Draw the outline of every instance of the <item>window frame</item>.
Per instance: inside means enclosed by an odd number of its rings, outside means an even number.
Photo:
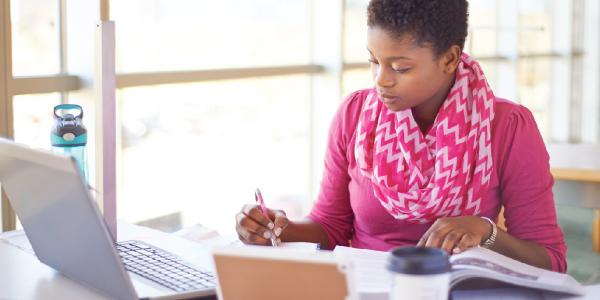
[[[11,34],[10,9],[10,1],[2,1],[0,4],[0,25],[2,25],[0,29],[0,136],[6,137],[10,139],[14,136],[13,125],[12,96],[10,93],[10,83],[12,79],[12,57]],[[4,231],[14,229],[16,225],[16,217],[7,198],[5,191],[0,186],[2,230]]]

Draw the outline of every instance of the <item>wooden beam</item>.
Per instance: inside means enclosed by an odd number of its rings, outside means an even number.
[[[52,75],[50,76],[26,77],[17,77],[10,81],[9,82],[9,90],[12,95],[14,95],[44,93],[59,92],[65,92],[79,90],[81,87],[81,82],[79,76],[63,75]]]
[[[110,18],[110,5],[109,0],[100,0],[99,4],[100,6],[100,21],[108,21]]]
[[[240,79],[270,76],[277,76],[301,74],[311,74],[323,72],[324,67],[316,65],[291,65],[293,66],[270,67],[244,68],[219,69],[207,70],[181,71],[162,72],[140,73],[117,74],[117,88],[165,84],[172,84],[190,82],[196,82],[222,80]]]
[[[10,1],[1,1],[0,4],[0,136],[12,139],[14,135],[13,122],[13,114],[12,95],[9,89],[9,83],[12,78],[12,57],[11,34],[10,7]],[[16,217],[12,208],[4,191],[0,191],[2,216],[2,231],[14,230],[16,226]]]
[[[585,181],[583,182],[596,182],[600,183],[600,170],[585,169],[567,168],[552,168],[551,171],[555,179],[560,180]]]

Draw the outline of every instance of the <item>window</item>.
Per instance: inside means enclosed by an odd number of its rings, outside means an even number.
[[[132,222],[144,221],[166,215],[177,215],[182,225],[208,224],[222,232],[231,231],[234,227],[233,217],[245,203],[252,203],[254,190],[259,186],[270,206],[285,208],[289,215],[301,215],[302,203],[308,202],[309,158],[309,75],[291,76],[132,88],[119,91],[122,131],[120,186],[118,197],[118,216]]]
[[[367,62],[368,56],[368,52],[366,48],[367,22],[367,11],[366,11],[368,0],[346,0],[346,5],[344,14],[345,18],[344,39],[344,60],[347,62]]]
[[[43,149],[50,149],[51,145],[50,140],[50,134],[53,124],[53,106],[60,104],[60,93],[52,93],[50,94],[42,94],[14,96],[13,100],[14,126],[14,133],[15,141],[35,147]]]
[[[171,1],[166,0],[112,1],[111,12],[117,26],[117,56],[118,72],[140,72],[174,70],[221,69],[221,68],[307,64],[309,59],[308,0],[292,1],[264,0],[245,1],[235,0],[206,1],[188,0]]]
[[[349,70],[344,73],[343,80],[343,86],[344,90],[342,94],[347,95],[357,90],[373,87],[373,81],[371,73],[369,69],[356,69],[352,70]]]
[[[60,72],[59,48],[60,44],[59,34],[58,17],[59,9],[57,0],[29,0],[25,1],[21,0],[12,1],[11,4],[13,73],[14,76],[27,76],[34,75],[55,74]]]
[[[514,28],[497,28],[497,18],[496,0],[478,0],[476,1],[469,1],[469,9],[470,13],[469,18],[469,30],[467,39],[465,43],[465,48],[468,53],[475,56],[484,57],[489,57],[497,55],[497,30],[514,30]]]
[[[133,222],[149,221],[152,226],[171,230],[198,222],[226,231],[233,231],[233,215],[244,203],[251,202],[254,188],[261,187],[270,206],[283,206],[291,214],[304,214],[321,175],[318,169],[320,139],[334,110],[322,98],[373,86],[366,52],[366,0],[344,0],[343,10],[316,0],[285,1],[271,0],[244,1],[240,0],[206,1],[131,0],[111,2],[111,15],[116,25],[118,88],[117,93],[119,140],[118,171],[118,217]],[[497,96],[520,102],[532,111],[547,142],[581,141],[597,143],[600,139],[599,102],[600,58],[597,54],[600,44],[598,15],[600,4],[594,0],[551,1],[547,0],[470,0],[471,18],[466,50],[480,61]],[[49,147],[48,136],[52,122],[51,107],[61,101],[83,103],[89,132],[94,132],[93,49],[93,27],[85,25],[97,21],[97,9],[78,1],[50,0],[9,1],[12,28],[9,40],[0,40],[1,50],[12,49],[12,73],[0,60],[0,77],[8,75],[7,88],[0,83],[0,107],[13,107],[14,113],[0,111],[3,120],[14,118],[14,137],[19,141],[43,148]],[[343,17],[343,35],[330,40],[341,42],[336,51],[322,55],[316,52],[334,49],[322,46],[322,28],[326,16],[338,21]],[[166,83],[147,79],[163,77],[165,73],[178,75]],[[32,77],[44,85],[23,84],[23,76]],[[342,59],[344,63],[341,72],[329,69]],[[237,172],[227,173],[230,165],[245,166]],[[10,135],[13,131],[1,125],[0,135]],[[331,82],[330,91],[315,85]],[[209,76],[226,72],[225,80]],[[2,12],[0,24],[5,24],[9,17]],[[206,203],[215,204],[214,210],[203,209]],[[284,75],[276,68],[288,68]]]

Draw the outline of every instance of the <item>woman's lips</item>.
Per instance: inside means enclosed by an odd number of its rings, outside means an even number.
[[[399,97],[397,97],[389,95],[384,94],[380,94],[379,97],[384,104],[391,104],[399,100]]]

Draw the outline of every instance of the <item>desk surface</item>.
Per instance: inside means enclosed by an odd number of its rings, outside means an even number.
[[[105,300],[105,297],[62,276],[53,269],[38,261],[35,256],[12,245],[5,241],[0,239],[0,299],[76,299]],[[179,255],[183,256],[192,263],[203,265],[213,265],[206,253],[209,249],[205,246],[176,237],[154,230],[121,222],[119,222],[119,240],[125,240],[134,239],[146,241]],[[600,285],[586,287],[588,294],[584,297],[559,298],[573,300],[600,299]],[[372,299],[367,295],[361,295],[361,299]],[[464,299],[474,299],[467,295]],[[486,292],[482,291],[478,295]]]
[[[59,274],[53,269],[40,262],[34,255],[18,248],[4,240],[0,239],[0,299],[87,299],[94,300],[107,298]],[[145,241],[184,257],[191,263],[205,266],[212,265],[211,258],[205,254],[210,250],[197,243],[192,242],[154,230],[147,228],[119,222],[119,241],[133,239]]]

